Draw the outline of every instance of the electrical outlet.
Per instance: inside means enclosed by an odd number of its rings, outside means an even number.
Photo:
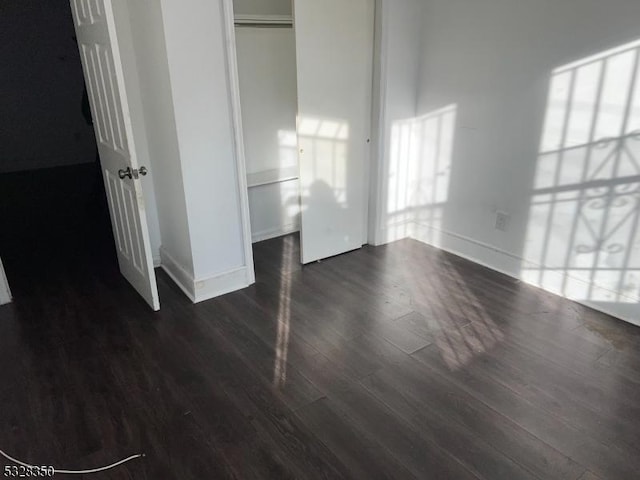
[[[495,229],[505,232],[508,230],[509,218],[510,218],[509,214],[504,212],[498,211],[497,213],[496,211]]]

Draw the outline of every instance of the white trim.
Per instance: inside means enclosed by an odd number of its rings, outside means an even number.
[[[8,282],[1,259],[0,260],[0,306],[11,302],[12,297]]]
[[[255,283],[255,274],[253,256],[247,177],[240,96],[240,90],[237,61],[233,7],[233,0],[222,0],[222,5],[224,29],[224,40],[227,64],[226,69],[228,85],[230,93],[230,107],[233,119],[234,154],[236,158],[237,178],[240,200],[242,223],[246,275],[249,284]]]
[[[407,238],[414,238],[415,224],[413,221],[406,221],[393,224],[380,229],[376,229],[375,234],[376,242],[376,246],[384,245],[393,242]]]
[[[191,301],[195,302],[194,283],[193,276],[163,248],[161,247],[160,251],[161,259],[161,267],[167,274],[186,295]]]
[[[432,246],[468,260],[490,269],[517,279],[519,279],[514,272],[518,271],[523,263],[524,259],[501,249],[463,235],[458,234],[425,224],[414,222],[413,232],[410,238]],[[469,246],[479,247],[499,256],[507,257],[501,263],[510,264],[510,267],[500,267],[481,260],[470,254],[464,252],[465,246]],[[428,241],[426,233],[429,231],[436,232],[440,237],[445,237],[449,240],[449,244],[455,246],[445,246],[442,241],[432,242]]]
[[[194,304],[245,288],[251,284],[249,277],[249,270],[246,266],[227,272],[221,274],[217,274],[196,279],[169,254],[163,249],[161,249],[162,263],[161,267]]]
[[[252,188],[267,185],[281,183],[299,179],[299,169],[297,165],[293,167],[289,167],[266,170],[260,172],[250,173],[247,174],[247,178],[248,188]]]
[[[422,233],[428,230],[435,231],[440,235],[447,237],[462,248],[466,244],[471,244],[486,250],[494,254],[498,257],[502,257],[501,261],[505,266],[499,267],[477,259],[471,255],[463,253],[461,248],[442,246],[441,241],[431,245],[446,251],[455,250],[450,252],[491,269],[510,276],[516,278],[516,273],[525,268],[540,269],[545,268],[547,272],[552,273],[580,282],[587,284],[584,280],[560,270],[547,268],[536,262],[528,260],[520,256],[483,242],[458,234],[425,224],[416,223],[412,238],[423,243],[430,243],[423,239]],[[640,297],[617,292],[593,283],[593,287],[601,291],[611,293],[623,297],[631,302],[640,303]],[[540,286],[543,289],[548,290]]]
[[[256,232],[252,235],[252,239],[253,243],[255,243],[276,238],[298,232],[300,231],[300,227],[296,222],[282,227],[264,230],[260,232]]]
[[[415,223],[411,238],[466,259],[490,269],[501,273],[555,295],[563,297],[580,304],[620,319],[632,324],[640,326],[638,315],[627,311],[628,304],[622,304],[616,308],[605,302],[598,302],[576,298],[566,297],[539,284],[523,281],[517,274],[526,266],[537,268],[542,268],[539,264],[525,259],[520,256],[462,235],[424,224]],[[493,256],[491,262],[479,260],[475,255],[466,252],[479,247],[483,249]],[[593,283],[593,288],[601,292],[613,293],[629,299],[637,307],[640,298],[633,297],[615,292]],[[586,283],[581,279],[561,271],[548,270],[548,272],[575,281]],[[436,231],[441,241],[433,242],[428,241],[429,236],[424,233],[430,231]],[[444,244],[441,237],[446,237],[448,241]]]
[[[386,146],[387,114],[386,110],[387,90],[388,66],[387,62],[388,46],[387,24],[388,20],[387,10],[388,6],[388,0],[376,0],[375,22],[374,27],[375,32],[374,41],[374,76],[379,75],[377,84],[378,91],[372,91],[372,115],[373,119],[372,132],[372,167],[369,174],[374,173],[370,182],[372,186],[370,194],[371,211],[369,213],[370,223],[369,227],[370,231],[369,240],[373,245],[379,245],[387,243],[382,230],[384,224],[382,199],[386,196],[383,180],[385,175],[386,155]],[[377,96],[376,101],[373,96]]]
[[[225,273],[199,279],[194,282],[194,303],[198,303],[248,287],[251,283],[249,280],[249,271],[245,266]]]
[[[236,14],[234,20],[234,25],[244,25],[248,26],[257,25],[293,26],[293,16],[289,15],[266,15]]]
[[[371,46],[369,96],[368,100],[369,104],[369,112],[367,130],[367,142],[366,157],[363,166],[364,186],[363,219],[362,246],[366,245],[375,240],[370,233],[374,230],[371,224],[371,217],[370,215],[372,196],[376,194],[375,190],[372,185],[372,177],[373,167],[375,160],[374,132],[376,123],[374,120],[374,116],[379,109],[376,109],[374,99],[376,95],[376,83],[377,61],[378,53],[376,44],[378,35],[377,30],[377,21],[378,9],[376,0],[371,0],[373,7],[373,22],[371,30]]]

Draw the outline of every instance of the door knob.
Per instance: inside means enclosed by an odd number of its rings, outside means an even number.
[[[123,180],[128,177],[130,179],[134,178],[133,177],[133,173],[130,167],[125,168],[127,169],[122,169],[118,170],[118,172],[119,178]]]
[[[126,178],[133,179],[138,179],[140,175],[146,176],[149,170],[143,166],[139,169],[131,169],[131,167],[127,167],[126,169],[120,169],[118,172],[119,178],[123,180]]]
[[[147,175],[148,171],[149,170],[145,167],[143,166],[139,168],[141,169],[134,169],[132,170],[132,174],[134,179],[138,179],[140,175],[145,176]]]

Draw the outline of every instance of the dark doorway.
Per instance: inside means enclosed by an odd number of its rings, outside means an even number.
[[[3,260],[14,298],[26,297],[44,277],[54,280],[66,271],[82,268],[116,268],[116,258],[92,123],[85,92],[83,75],[69,3],[65,1],[25,0],[18,2],[3,2],[0,18],[0,55],[7,74],[0,77],[0,89],[3,93],[3,114],[0,121],[0,141],[3,153],[0,163],[0,256]]]

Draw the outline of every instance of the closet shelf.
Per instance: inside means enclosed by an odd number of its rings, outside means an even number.
[[[299,170],[297,166],[267,170],[259,172],[247,174],[247,183],[249,188],[295,180],[299,178]]]
[[[239,14],[234,17],[235,26],[293,26],[293,17],[285,15],[243,15]]]

